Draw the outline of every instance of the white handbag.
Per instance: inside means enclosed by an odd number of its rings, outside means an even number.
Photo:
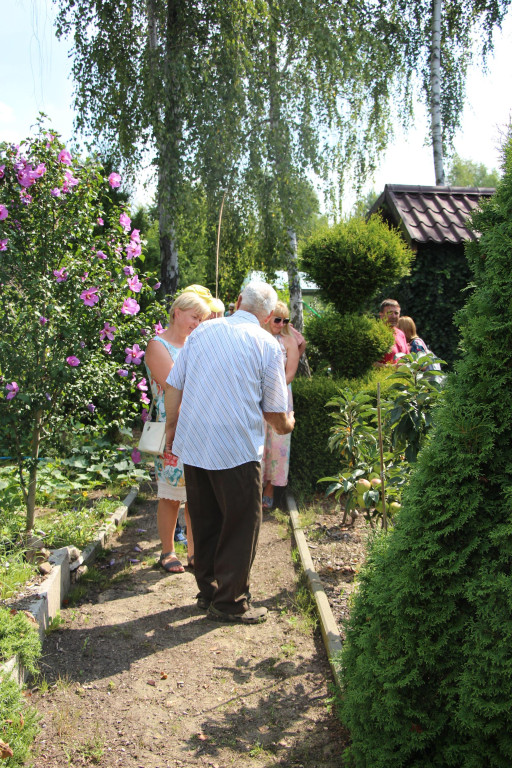
[[[155,455],[159,455],[164,454],[166,442],[166,422],[155,422],[151,421],[152,412],[154,403],[152,402],[147,421],[144,424],[143,430],[138,445],[138,450],[142,453],[147,453]]]

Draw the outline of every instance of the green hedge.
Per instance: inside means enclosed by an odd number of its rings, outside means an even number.
[[[373,371],[366,377],[355,379],[330,378],[317,376],[310,378],[296,378],[292,384],[296,424],[292,434],[290,464],[290,486],[298,499],[311,496],[315,493],[325,491],[325,484],[318,485],[317,481],[322,477],[337,474],[340,468],[340,459],[327,447],[332,423],[326,404],[330,399],[337,396],[340,390],[349,387],[355,392],[363,390],[376,397],[377,382],[385,380],[391,369],[387,367]]]

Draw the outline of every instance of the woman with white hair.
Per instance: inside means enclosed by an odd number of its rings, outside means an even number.
[[[157,421],[165,421],[164,390],[166,380],[189,334],[204,320],[210,315],[210,306],[197,292],[184,290],[175,300],[170,308],[169,325],[164,332],[149,341],[145,355],[145,362],[155,406]],[[186,492],[183,465],[176,455],[166,453],[155,457],[155,470],[158,486],[157,524],[162,546],[162,552],[159,559],[160,566],[169,573],[184,573],[184,567],[174,551],[174,536],[180,504],[185,501],[185,517],[187,528],[188,556],[188,565],[193,567],[194,555],[194,542],[186,502]]]

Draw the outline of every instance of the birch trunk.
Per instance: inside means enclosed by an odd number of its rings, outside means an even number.
[[[163,77],[163,103],[154,103],[154,130],[158,154],[157,209],[158,207],[161,275],[161,289],[165,296],[172,297],[177,290],[179,274],[177,237],[175,223],[175,203],[176,195],[173,186],[178,176],[178,157],[181,128],[179,113],[180,94],[173,64],[177,49],[177,40],[181,7],[180,0],[169,0],[166,4],[167,13],[166,18],[165,43],[162,50],[158,32],[157,0],[147,0],[148,28],[148,44],[150,52],[152,75],[155,81],[153,90],[155,94],[162,92],[156,81]],[[161,61],[163,55],[163,66]]]
[[[302,293],[300,283],[300,278],[297,261],[297,239],[296,234],[293,228],[288,227],[287,231],[288,237],[288,245],[287,264],[290,304],[290,314],[291,320],[294,326],[298,331],[302,332],[303,328],[303,310]],[[305,351],[299,360],[298,373],[300,375],[310,377],[311,374]]]
[[[436,184],[440,186],[444,185],[445,181],[443,162],[443,149],[441,103],[441,22],[442,0],[432,0],[432,41],[430,67],[430,98],[432,142]]]

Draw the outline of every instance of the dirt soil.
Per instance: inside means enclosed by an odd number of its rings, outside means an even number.
[[[322,581],[323,586],[343,641],[345,640],[344,623],[348,618],[350,598],[356,587],[357,573],[365,560],[367,540],[372,530],[363,515],[358,516],[352,525],[342,525],[343,515],[338,505],[328,499],[320,498],[316,501],[314,522],[304,527],[304,531],[315,569]]]
[[[46,637],[42,662],[43,682],[32,687],[30,698],[41,714],[41,731],[34,746],[33,763],[36,768],[95,765],[105,768],[166,768],[170,766],[209,766],[213,768],[286,766],[290,768],[339,768],[348,736],[330,707],[332,677],[319,630],[310,626],[297,606],[298,573],[293,563],[289,528],[266,514],[252,576],[253,603],[270,609],[267,623],[251,626],[217,624],[209,620],[195,606],[196,587],[193,572],[170,576],[154,565],[159,552],[154,497],[138,500],[101,568],[104,583],[93,583],[79,602],[62,609],[60,627]],[[337,589],[330,576],[356,560],[344,552],[331,555],[331,564],[321,565],[321,572],[330,575],[325,587]],[[326,547],[360,533],[339,531],[341,539],[331,537],[338,532],[332,515],[326,515]],[[323,544],[324,528],[314,542],[313,557]],[[342,583],[352,584],[353,574],[341,575]]]

